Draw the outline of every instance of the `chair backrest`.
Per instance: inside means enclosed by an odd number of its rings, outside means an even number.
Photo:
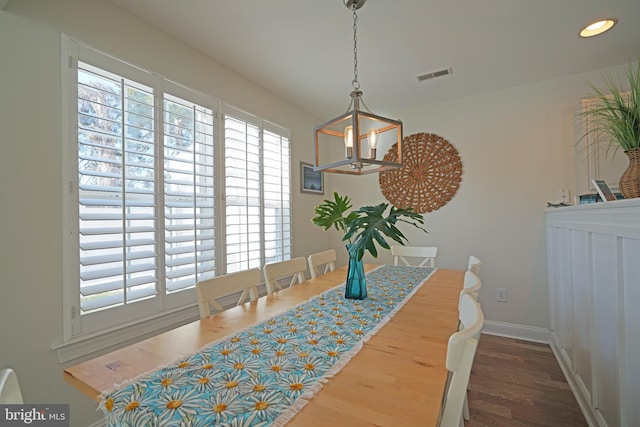
[[[391,246],[391,252],[394,257],[394,265],[399,265],[399,261],[401,261],[408,266],[429,267],[434,268],[438,249],[437,247],[426,247],[404,246]],[[420,263],[416,265],[410,262],[405,258],[421,258]]]
[[[314,278],[322,274],[335,270],[336,252],[334,249],[332,249],[312,254],[308,256],[308,261],[311,278]]]
[[[440,427],[457,427],[462,425],[463,410],[466,399],[470,373],[484,321],[484,317],[479,304],[469,295],[464,295],[461,305],[465,313],[463,322],[463,329],[451,335],[448,344],[446,366],[451,375],[446,394],[440,422]]]
[[[196,285],[196,289],[201,319],[211,315],[210,305],[217,311],[223,311],[224,309],[216,299],[237,292],[242,291],[237,304],[238,305],[244,302],[247,297],[252,301],[258,298],[257,286],[261,283],[262,277],[259,267],[229,274],[198,282]]]
[[[482,262],[477,257],[473,256],[469,256],[468,265],[468,269],[477,275],[479,275],[479,271],[481,266],[482,266]]]
[[[285,280],[290,281],[284,287],[288,287],[296,283],[302,283],[305,279],[305,272],[307,268],[307,260],[303,257],[298,257],[289,260],[265,264],[263,269],[267,292],[270,294],[283,288],[283,285],[280,281]]]
[[[479,291],[482,285],[480,278],[476,274],[469,270],[465,271],[463,288],[460,293],[459,304],[458,310],[462,310],[461,309],[462,298],[464,294],[468,294],[475,300],[479,299],[478,298]]]
[[[0,370],[0,404],[24,404],[17,376],[14,370],[9,368]]]
[[[477,321],[479,314],[482,315],[481,307],[478,301],[470,294],[463,294],[460,299],[459,310],[460,330],[467,330],[472,328]],[[479,338],[480,334],[480,330],[477,330],[474,338]]]

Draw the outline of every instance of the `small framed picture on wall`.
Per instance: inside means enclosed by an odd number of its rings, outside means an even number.
[[[302,193],[310,193],[322,195],[324,194],[324,177],[322,171],[314,171],[314,168],[312,164],[303,162],[300,162],[301,190]]]

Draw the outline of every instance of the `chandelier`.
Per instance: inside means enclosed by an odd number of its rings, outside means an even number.
[[[314,170],[328,172],[359,175],[379,172],[402,167],[402,141],[403,137],[402,122],[377,115],[371,112],[364,103],[358,79],[357,38],[357,11],[365,4],[366,0],[343,0],[344,4],[353,14],[354,78],[352,82],[351,101],[345,113],[314,128],[315,146],[315,153]],[[397,163],[377,159],[378,146],[390,147],[397,151]],[[321,160],[326,163],[321,165]]]

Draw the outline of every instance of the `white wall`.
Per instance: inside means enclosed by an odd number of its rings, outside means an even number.
[[[623,66],[503,90],[410,109],[393,114],[403,120],[405,136],[421,132],[434,133],[443,137],[457,148],[463,163],[463,179],[457,194],[447,205],[425,216],[428,234],[417,233],[411,228],[404,229],[412,245],[434,245],[439,247],[437,265],[443,268],[465,268],[469,254],[477,255],[483,262],[481,273],[483,284],[479,297],[487,320],[544,329],[549,327],[544,211],[547,201],[559,202],[562,188],[574,189],[575,183],[573,157],[573,120],[575,107],[588,90],[585,81],[601,82],[604,74],[624,72]],[[351,196],[355,206],[385,202],[376,177],[335,177],[335,186]],[[496,288],[507,288],[508,303],[496,303]],[[377,260],[391,263],[390,253],[386,250]]]
[[[312,128],[319,122],[267,92],[103,0],[11,0],[0,13],[0,201],[0,367],[11,366],[18,370],[26,401],[37,403],[71,403],[72,426],[86,426],[99,418],[93,403],[62,380],[62,368],[50,347],[62,338],[62,254],[60,66],[60,32],[65,33],[285,126],[292,130],[293,162],[294,256],[333,246],[343,247],[336,233],[324,233],[310,223],[314,208],[323,198],[299,193],[299,160],[310,161]],[[572,111],[585,89],[584,81],[600,79],[600,71],[409,110],[396,114],[405,122],[405,133],[434,132],[448,139],[460,152],[464,166],[463,182],[457,195],[448,205],[426,216],[429,235],[411,235],[411,244],[431,244],[440,246],[439,265],[445,268],[464,268],[468,254],[478,255],[486,263],[482,271],[484,286],[480,297],[488,319],[543,328],[548,327],[548,312],[543,209],[547,200],[557,201],[560,189],[573,186],[573,167],[568,154],[572,146]],[[327,198],[334,187],[352,196],[356,205],[383,202],[375,176],[363,177],[326,176]],[[494,303],[496,286],[509,289],[509,303]],[[378,261],[390,262],[389,254],[383,254]]]
[[[306,254],[329,246],[329,235],[323,233],[309,222],[318,197],[299,193],[299,161],[311,159],[312,128],[317,121],[282,100],[126,13],[108,1],[60,0],[11,0],[0,13],[0,194],[0,356],[0,368],[10,366],[17,370],[25,400],[31,403],[71,403],[71,426],[86,426],[99,419],[95,404],[63,381],[61,366],[51,346],[62,340],[62,255],[61,156],[60,33],[64,32],[98,48],[135,63],[291,129],[293,152],[293,207],[294,255]]]

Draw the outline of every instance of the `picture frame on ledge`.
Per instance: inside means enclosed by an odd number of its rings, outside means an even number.
[[[300,162],[301,191],[303,193],[308,193],[320,195],[324,195],[324,176],[322,171],[314,171],[314,168],[312,164],[304,162]]]
[[[592,179],[592,183],[599,195],[603,202],[616,201],[616,196],[612,192],[604,180],[598,180]]]

